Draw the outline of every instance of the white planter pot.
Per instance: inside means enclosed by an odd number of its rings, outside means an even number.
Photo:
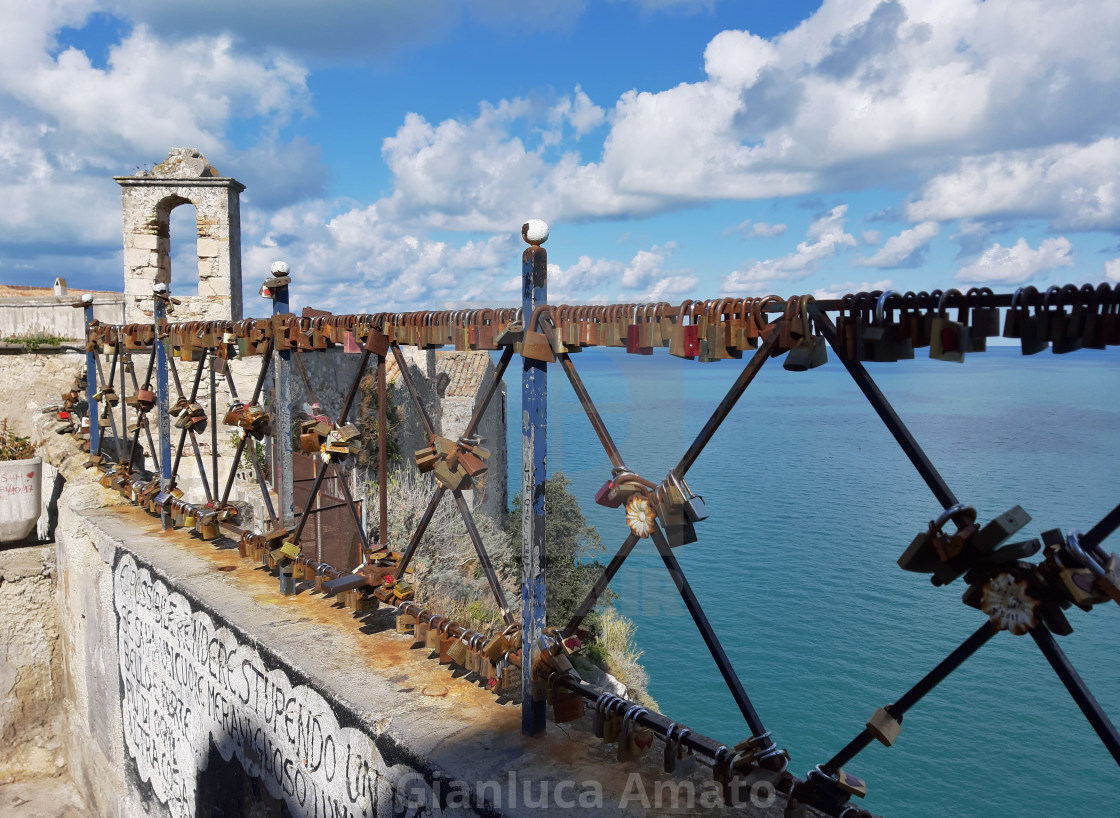
[[[29,459],[0,461],[0,543],[22,540],[33,530],[40,515],[41,499],[42,459],[37,456]]]

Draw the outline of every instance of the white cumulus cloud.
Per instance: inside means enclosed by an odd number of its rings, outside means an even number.
[[[935,222],[922,222],[914,227],[902,231],[899,235],[888,238],[881,249],[868,257],[860,258],[855,261],[856,266],[887,268],[897,268],[915,266],[919,263],[929,243],[939,232],[939,225]]]
[[[793,252],[779,258],[757,261],[734,272],[723,279],[721,289],[723,293],[731,295],[752,295],[771,288],[772,284],[779,281],[797,281],[815,272],[821,262],[836,255],[841,249],[856,246],[855,238],[844,230],[844,220],[848,205],[839,205],[811,224],[807,232],[807,239],[799,243]]]
[[[1105,273],[1107,281],[1120,282],[1120,258],[1107,261],[1105,265]]]
[[[1120,138],[1105,138],[1087,145],[1065,144],[1035,150],[1003,152],[964,159],[956,170],[935,176],[924,187],[916,199],[907,205],[907,214],[913,219],[1031,218],[1047,218],[1055,229],[1076,230],[1111,230],[1120,226]]]
[[[980,284],[1022,284],[1057,268],[1073,266],[1073,250],[1070,241],[1063,236],[1044,239],[1036,249],[1031,248],[1026,240],[1021,236],[1013,246],[1005,247],[997,243],[986,250],[977,261],[960,269],[955,277],[958,281]]]

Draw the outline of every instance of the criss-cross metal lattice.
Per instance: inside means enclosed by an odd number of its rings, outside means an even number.
[[[654,734],[666,743],[666,770],[691,754],[705,759],[732,798],[738,775],[763,774],[796,801],[838,816],[864,814],[849,803],[865,786],[842,768],[874,740],[893,744],[904,714],[1001,630],[1030,635],[1119,765],[1120,735],[1053,637],[1072,632],[1062,610],[1120,600],[1120,559],[1103,551],[1102,543],[1120,524],[1120,505],[1086,533],[1045,532],[1041,540],[1001,545],[1024,522],[1011,519],[979,525],[974,511],[961,504],[862,364],[866,361],[913,358],[913,347],[931,345],[931,356],[957,360],[986,347],[985,337],[999,333],[999,308],[1008,308],[1002,334],[1021,339],[1024,353],[1120,345],[1120,289],[1104,285],[1015,292],[862,293],[818,302],[807,296],[640,305],[547,306],[544,296],[545,252],[537,243],[523,257],[526,299],[522,308],[332,316],[287,315],[285,291],[273,318],[167,324],[168,293],[158,291],[152,324],[100,325],[86,306],[91,464],[102,468],[102,482],[164,517],[165,527],[193,526],[205,540],[231,534],[243,552],[278,570],[282,592],[292,593],[299,578],[360,608],[369,599],[396,605],[401,621],[453,663],[470,664],[481,677],[523,667],[523,730],[537,733],[546,691],[551,688],[557,720],[571,720],[571,700],[593,702],[597,733],[612,718]],[[987,621],[901,697],[880,709],[854,739],[801,780],[787,772],[787,756],[764,726],[672,550],[697,538],[690,515],[703,519],[685,480],[690,469],[767,362],[784,354],[786,370],[819,366],[827,342],[946,512],[899,559],[903,568],[931,574],[935,585],[965,577],[965,601],[990,615]],[[262,440],[291,458],[290,433],[259,406],[270,370],[285,378],[287,354],[316,406],[319,399],[302,357],[334,346],[362,356],[336,419],[319,414],[309,422],[323,439],[317,454],[330,463],[346,460],[350,412],[371,358],[377,363],[380,526],[371,544],[345,480],[338,481],[362,544],[360,565],[328,565],[300,552],[299,544],[328,471],[318,470],[301,514],[288,526],[284,510],[291,502],[281,489],[278,510],[257,456],[249,457],[268,520],[261,531],[243,530],[229,497],[248,446]],[[582,624],[642,537],[650,538],[752,734],[731,748],[583,682],[565,657]],[[541,571],[544,565],[543,434],[533,439],[530,418],[546,397],[544,373],[552,362],[562,369],[612,466],[611,479],[595,500],[626,511],[630,532],[564,627],[529,627],[529,616],[544,616]],[[677,357],[713,359],[750,356],[733,384],[675,465],[656,483],[629,470],[570,354],[592,346],[616,346],[643,355],[662,345]],[[513,615],[460,486],[467,469],[460,460],[477,451],[476,430],[517,353],[523,357],[524,513],[524,563],[522,623]],[[451,493],[507,629],[499,634],[477,634],[412,601],[406,573],[444,496]],[[390,551],[387,532],[387,363],[392,356],[431,446],[424,459],[440,463],[435,489],[402,554]],[[456,442],[439,437],[401,347],[432,349],[446,345],[502,353],[467,426]],[[219,470],[216,394],[218,379],[224,380],[234,403],[223,423],[240,435],[223,482]],[[188,440],[205,498],[196,501],[179,496],[178,474]],[[260,361],[249,400],[241,402],[228,362],[234,357]],[[185,391],[175,355],[197,367]],[[208,471],[199,439],[209,421],[212,460]],[[198,401],[204,370],[209,374],[209,414]],[[147,469],[139,445],[142,431],[154,469]],[[180,431],[172,453],[169,419],[174,416]],[[160,430],[160,456],[149,426],[152,415]],[[143,382],[136,376],[136,363],[146,366]],[[100,432],[107,420],[113,441]]]

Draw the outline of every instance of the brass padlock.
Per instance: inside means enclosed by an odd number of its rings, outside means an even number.
[[[510,648],[510,644],[508,636],[509,627],[506,630],[496,635],[487,642],[483,650],[489,660],[495,664],[501,660]],[[509,626],[514,629],[517,626]]]
[[[897,719],[885,708],[879,708],[866,723],[866,728],[869,734],[885,746],[891,746],[901,732],[901,721]]]
[[[399,611],[396,618],[396,633],[406,633],[411,632],[417,622],[416,617]]]
[[[458,458],[453,456],[453,465],[448,461],[452,458],[444,458],[437,463],[434,469],[434,475],[438,484],[445,489],[452,491],[465,487],[463,485],[467,478],[466,473],[461,473],[457,470],[458,462]]]
[[[640,727],[636,724],[636,718],[647,713],[646,709],[635,705],[628,709],[623,717],[618,742],[616,756],[617,760],[621,762],[630,761],[638,758],[647,753],[652,748],[653,738],[652,732],[648,728]]]
[[[449,635],[448,631],[451,625],[456,623],[447,622],[445,626],[441,625],[441,629],[438,638],[438,660],[439,664],[443,665],[452,663],[451,650],[456,644],[461,644],[458,639]]]
[[[462,638],[455,638],[447,645],[446,650],[441,649],[440,664],[451,663],[462,666],[465,665],[468,654],[468,649]],[[446,653],[447,662],[443,661]]]
[[[522,687],[522,671],[520,667],[506,662],[499,679],[498,692],[500,693],[504,692],[519,691]]]
[[[424,621],[417,619],[414,631],[414,644],[421,643],[426,644],[430,628],[428,621],[424,620]]]
[[[605,712],[602,727],[602,739],[607,743],[613,743],[618,741],[622,731],[623,721],[622,714],[615,709],[610,708]],[[617,700],[622,704],[626,704],[625,700]]]
[[[431,650],[437,650],[440,648],[441,632],[441,626],[445,624],[447,620],[437,617],[432,617],[429,621],[429,629],[426,635],[425,645]]]
[[[852,795],[862,798],[866,797],[867,791],[867,785],[863,780],[838,768],[834,778],[835,782],[840,789]]]
[[[525,332],[522,353],[525,358],[545,362],[556,362],[555,353],[545,334],[537,330],[541,309],[547,309],[547,305],[540,305],[535,309]]]

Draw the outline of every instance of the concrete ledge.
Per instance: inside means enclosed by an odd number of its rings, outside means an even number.
[[[217,547],[180,532],[161,533],[157,519],[131,506],[63,510],[58,537],[64,601],[64,627],[84,632],[84,639],[69,639],[74,708],[91,740],[78,739],[72,752],[88,756],[78,780],[101,792],[95,800],[103,813],[196,816],[215,797],[214,782],[235,768],[241,780],[259,778],[271,799],[294,815],[501,814],[567,814],[584,806],[619,815],[667,814],[678,782],[661,772],[661,745],[639,762],[617,763],[615,746],[593,738],[589,716],[530,739],[520,735],[520,707],[499,702],[461,669],[453,673],[395,631],[391,608],[358,616],[313,592],[305,582],[295,597],[281,597],[275,576],[239,556],[232,542]],[[783,800],[768,809],[716,807],[719,789],[700,770],[685,787],[694,793],[693,814],[779,815]],[[222,785],[221,799],[260,798],[251,787]],[[115,768],[111,788],[95,780],[97,768]]]

